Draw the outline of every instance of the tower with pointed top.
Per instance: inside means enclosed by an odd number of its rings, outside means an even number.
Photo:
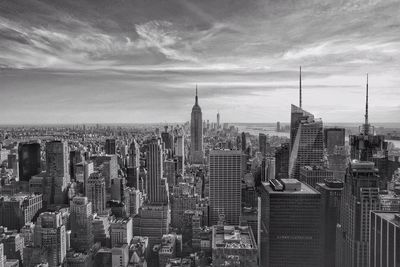
[[[197,84],[196,87],[195,103],[192,109],[191,116],[191,138],[190,159],[192,164],[202,164],[204,160],[203,141],[203,127],[202,112],[200,107],[198,103],[198,93]]]

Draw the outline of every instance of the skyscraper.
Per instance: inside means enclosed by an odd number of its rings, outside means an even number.
[[[202,164],[204,159],[203,140],[202,112],[200,107],[198,104],[197,86],[196,85],[196,90],[195,103],[192,109],[191,116],[191,144],[190,153],[191,163],[194,164]]]
[[[61,204],[66,203],[66,192],[67,186],[70,180],[69,174],[68,155],[68,147],[66,142],[60,141],[51,141],[46,144],[46,161],[47,175],[49,179],[50,187],[50,203]]]
[[[241,134],[241,149],[244,153],[245,152],[247,148],[247,143],[246,134],[247,133],[243,132]]]
[[[364,124],[360,128],[360,133],[357,135],[349,135],[349,143],[351,147],[350,155],[351,159],[355,159],[363,161],[373,161],[373,155],[379,151],[386,150],[387,144],[384,139],[385,139],[384,135],[375,135],[374,131],[374,127],[369,124],[368,115],[368,76],[367,74],[366,93],[365,116],[365,120]]]
[[[344,187],[342,194],[341,205],[340,223],[337,230],[337,255],[336,266],[347,267],[368,266],[369,225],[370,210],[379,210],[379,180],[378,171],[375,167],[373,162],[361,161],[353,160],[350,164],[345,178]]]
[[[184,140],[184,136],[177,136],[176,141],[176,146],[175,155],[177,159],[177,171],[178,173],[182,173],[184,172],[185,160],[185,151]]]
[[[18,147],[19,169],[19,177],[20,181],[29,181],[31,177],[40,173],[41,171],[41,149],[39,143],[20,143]]]
[[[93,216],[92,211],[92,204],[89,202],[87,197],[74,197],[70,206],[70,211],[71,233],[71,247],[79,251],[86,251],[90,249],[93,245],[94,239],[92,229]]]
[[[163,153],[161,144],[160,139],[152,139],[148,146],[147,160],[148,178],[148,184],[147,188],[148,198],[151,203],[164,204],[168,203],[168,195],[166,179],[163,178]]]
[[[263,236],[261,244],[262,253],[261,266],[268,266],[273,267],[280,266],[291,267],[306,266],[321,267],[321,218],[320,214],[321,204],[321,194],[311,187],[294,179],[281,179],[282,183],[274,179],[267,183],[263,183],[261,196],[262,200],[261,204],[262,226]]]
[[[321,119],[315,120],[312,114],[292,104],[291,109],[291,150],[289,162],[289,177],[295,179],[299,179],[300,167],[308,165],[310,166],[321,165],[323,158],[323,125]]]
[[[367,266],[374,267],[382,267],[386,266],[395,267],[400,266],[400,256],[399,252],[400,244],[400,213],[393,212],[387,211],[371,211],[370,222],[370,238],[369,265]]]
[[[85,187],[86,189],[86,196],[88,199],[92,204],[92,209],[93,213],[97,213],[101,214],[105,211],[106,207],[106,189],[105,180],[102,174],[98,172],[95,172],[90,175]]]
[[[116,153],[116,140],[114,139],[106,139],[105,146],[105,153],[109,155],[117,154]]]
[[[333,128],[325,128],[324,131],[324,142],[328,155],[333,154],[335,151],[335,147],[344,147],[345,145],[345,129],[343,128],[339,128],[335,127]]]
[[[220,114],[218,110],[217,117],[217,129],[220,129]]]
[[[343,182],[339,180],[332,179],[328,179],[321,183],[317,183],[316,188],[321,194],[322,209],[321,220],[322,234],[321,238],[323,266],[326,267],[334,267],[336,258],[336,226],[339,222],[340,214],[340,208],[341,196],[343,188]]]
[[[241,182],[244,170],[242,161],[243,159],[242,152],[237,150],[211,150],[209,157],[209,175],[210,217],[211,225],[217,224],[219,218],[222,213],[225,217],[227,224],[232,225],[239,225],[241,213]]]
[[[289,161],[290,149],[290,144],[288,143],[282,143],[281,146],[276,149],[275,154],[275,166],[276,164],[275,171],[275,178],[277,179],[288,178]]]
[[[174,135],[168,131],[168,126],[165,126],[165,131],[161,133],[161,138],[165,145],[165,149],[168,149],[173,150],[174,146]]]
[[[47,255],[47,260],[50,266],[61,266],[64,262],[66,255],[67,246],[66,241],[66,230],[63,224],[61,213],[57,212],[42,212],[39,216],[35,225],[34,232],[34,245],[40,247],[45,248]]]
[[[259,150],[262,154],[264,157],[267,152],[267,136],[265,134],[261,133],[259,133]]]

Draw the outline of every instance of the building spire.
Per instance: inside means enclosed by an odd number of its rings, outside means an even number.
[[[198,105],[198,88],[196,83],[196,90],[195,101],[195,105]]]
[[[365,115],[364,132],[365,135],[369,134],[369,128],[368,111],[369,94],[368,81],[368,72],[367,74],[366,91],[366,98]]]
[[[299,81],[299,107],[302,108],[302,84],[301,67],[300,65]]]

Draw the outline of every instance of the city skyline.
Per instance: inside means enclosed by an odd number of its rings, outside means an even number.
[[[302,65],[303,107],[327,122],[363,122],[365,91],[365,73],[370,73],[370,120],[372,124],[398,121],[400,95],[396,92],[399,79],[396,70],[400,63],[396,56],[400,42],[395,30],[400,24],[395,11],[400,4],[395,1],[349,1],[308,1],[297,3],[288,1],[212,2],[176,1],[145,3],[138,1],[116,1],[113,6],[106,6],[105,1],[81,1],[72,4],[62,1],[5,1],[0,4],[0,75],[2,82],[0,104],[5,115],[0,120],[0,124],[106,123],[181,122],[188,121],[196,83],[198,85],[204,119],[214,121],[219,110],[222,122],[289,122],[289,104],[297,104],[299,80],[298,66]]]

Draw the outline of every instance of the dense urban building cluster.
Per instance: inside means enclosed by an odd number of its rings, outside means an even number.
[[[180,125],[134,125],[111,126],[97,125],[2,127],[0,134],[1,151],[0,192],[0,267],[67,266],[79,267],[100,266],[142,267],[149,266],[186,266],[353,267],[400,267],[400,171],[399,150],[389,145],[383,134],[377,134],[368,121],[368,82],[365,121],[358,133],[352,132],[347,140],[348,129],[336,127],[324,127],[322,120],[303,109],[300,90],[300,105],[292,105],[290,125],[276,124],[276,133],[288,132],[288,137],[279,137],[261,132],[257,135],[245,131],[241,132],[235,124],[222,123],[219,111],[214,122],[203,120],[196,87],[195,103],[192,109],[191,121]]]

